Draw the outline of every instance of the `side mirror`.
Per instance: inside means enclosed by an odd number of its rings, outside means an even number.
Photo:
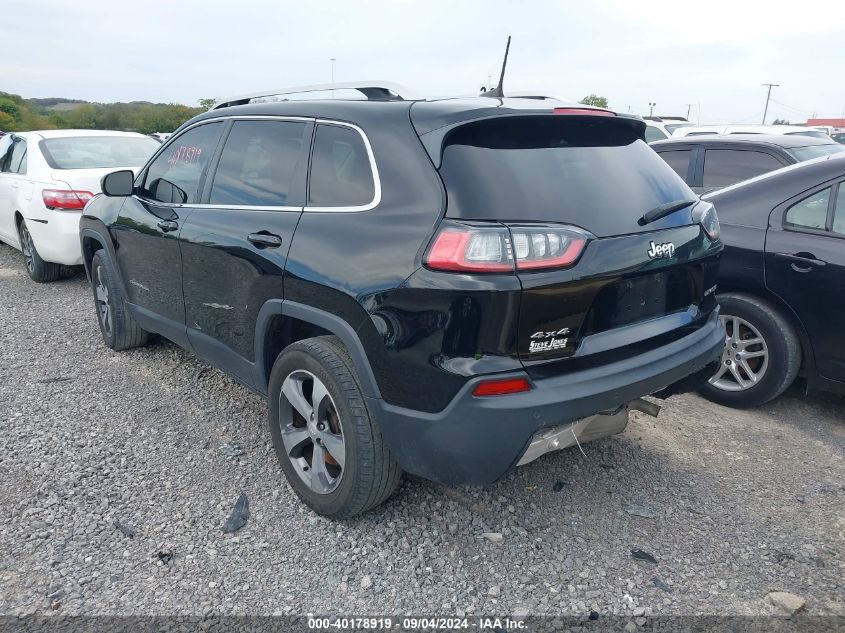
[[[101,188],[104,195],[112,197],[131,196],[134,190],[134,173],[130,170],[122,170],[106,174],[101,181]]]

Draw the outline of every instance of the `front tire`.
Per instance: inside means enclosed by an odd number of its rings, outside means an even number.
[[[54,263],[43,260],[37,251],[30,233],[29,232],[25,221],[22,219],[18,228],[21,251],[24,257],[27,271],[31,279],[38,283],[46,283],[56,281],[61,276],[63,268],[61,264]]]
[[[104,343],[113,350],[120,351],[145,345],[150,334],[141,328],[126,308],[123,292],[120,287],[111,261],[105,251],[101,249],[94,254],[91,264],[91,282],[97,314],[98,322]]]
[[[717,372],[701,390],[702,395],[710,400],[726,406],[741,408],[759,406],[779,396],[791,385],[798,373],[801,362],[801,352],[800,343],[793,327],[774,306],[751,295],[736,293],[718,295],[721,311],[721,316],[726,328],[726,346]]]
[[[393,493],[401,477],[401,470],[393,458],[368,410],[353,363],[347,351],[336,337],[318,337],[293,343],[281,353],[274,364],[269,381],[269,425],[277,456],[289,484],[297,496],[317,513],[336,520],[358,515],[380,504]]]

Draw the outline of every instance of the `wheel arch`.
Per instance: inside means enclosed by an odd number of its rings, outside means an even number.
[[[87,278],[90,283],[91,277],[91,264],[94,254],[100,249],[105,250],[107,254],[115,264],[114,269],[115,275],[123,293],[126,294],[126,286],[122,277],[120,267],[116,265],[117,261],[113,244],[99,231],[93,228],[86,227],[80,229],[80,239],[83,256],[83,262]]]
[[[287,300],[274,299],[264,303],[257,318],[255,337],[255,381],[260,390],[267,394],[270,372],[278,354],[289,344],[312,336],[331,335],[337,336],[344,345],[353,361],[363,394],[369,398],[381,399],[381,395],[371,366],[362,343],[355,329],[346,321],[337,315],[303,304]]]
[[[775,294],[766,289],[752,288],[739,284],[724,283],[720,280],[717,293],[717,301],[719,295],[730,294],[748,295],[771,305],[779,314],[785,318],[794,329],[798,337],[801,351],[801,369],[798,375],[803,375],[810,367],[815,374],[815,361],[809,335],[800,318],[785,301]]]

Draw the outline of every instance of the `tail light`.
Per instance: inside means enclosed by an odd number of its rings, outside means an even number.
[[[535,270],[570,267],[578,260],[591,235],[581,229],[556,225],[539,225],[465,224],[447,221],[442,224],[425,258],[425,263],[430,269],[457,272],[513,272],[517,270]]]
[[[93,193],[86,191],[45,189],[42,193],[43,202],[48,209],[73,210],[82,210],[87,202],[94,197]]]
[[[712,204],[703,205],[701,203],[697,206],[702,207],[701,211],[696,210],[694,217],[696,218],[711,241],[715,241],[719,239],[720,235],[720,225],[715,208]]]

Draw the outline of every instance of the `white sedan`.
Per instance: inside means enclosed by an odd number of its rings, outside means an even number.
[[[54,281],[60,276],[63,265],[72,266],[83,262],[78,232],[79,219],[86,202],[100,191],[100,180],[103,175],[119,169],[138,169],[160,145],[156,140],[141,134],[111,131],[85,130],[50,130],[8,134],[0,139],[0,240],[22,251],[29,275],[36,282]]]

